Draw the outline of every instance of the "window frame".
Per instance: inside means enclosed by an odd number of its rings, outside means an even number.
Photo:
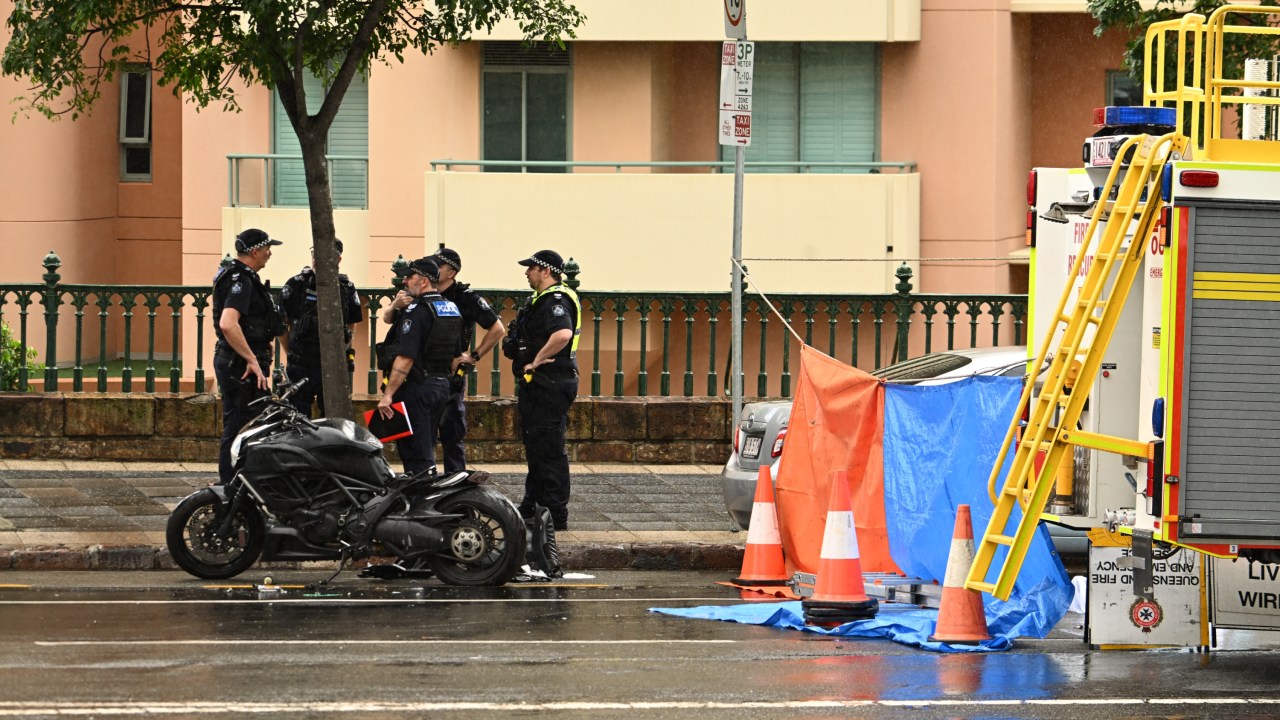
[[[1116,106],[1117,87],[1123,82],[1130,84],[1135,95],[1132,105],[1143,105],[1143,94],[1141,83],[1133,81],[1126,70],[1106,70],[1106,101],[1105,106]]]
[[[520,74],[520,162],[530,162],[528,158],[528,82],[529,74],[559,74],[565,76],[565,162],[571,162],[573,158],[573,84],[574,53],[569,49],[567,63],[563,65],[550,65],[493,63],[482,60],[479,75],[479,147],[481,160],[491,160],[485,154],[486,142],[485,91],[486,76],[490,73]],[[507,168],[484,168],[489,171],[496,170],[515,171]],[[518,172],[529,172],[529,168],[521,167]],[[555,171],[553,167],[542,171]]]
[[[756,77],[758,83],[760,76],[760,46],[766,44],[785,49],[790,54],[791,75],[789,80],[795,84],[795,136],[788,162],[805,163],[803,159],[807,133],[812,132],[813,127],[805,122],[804,95],[806,71],[804,59],[805,46],[836,45],[858,45],[867,46],[870,52],[870,69],[873,84],[870,94],[875,103],[873,121],[871,129],[871,163],[881,160],[883,109],[882,97],[883,75],[882,48],[876,43],[858,41],[844,42],[820,41],[765,41],[757,43],[757,56]],[[748,171],[759,173],[782,173],[815,172],[810,170],[782,168],[755,168]],[[730,146],[720,146],[720,161],[731,162],[734,158],[734,148]],[[830,172],[878,173],[876,169],[866,170],[834,170]],[[751,151],[749,147],[746,152],[750,157]]]
[[[125,182],[150,182],[153,176],[152,133],[152,70],[144,66],[124,69],[121,74],[118,137],[120,157],[120,181]],[[129,100],[130,89],[136,81],[143,85],[144,96],[142,124],[143,134],[139,136],[128,135],[130,105]],[[128,173],[128,151],[146,149],[149,160],[147,173]],[[138,76],[142,77],[138,80],[134,80]]]

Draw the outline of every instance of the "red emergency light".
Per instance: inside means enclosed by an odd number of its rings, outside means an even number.
[[[1216,171],[1196,170],[1184,170],[1179,173],[1179,181],[1182,186],[1187,187],[1193,187],[1211,188],[1219,186],[1219,175]]]
[[[1035,246],[1034,230],[1035,226],[1035,210],[1037,183],[1037,170],[1031,170],[1028,175],[1027,188],[1027,201],[1028,207],[1025,234],[1025,242],[1027,246]]]

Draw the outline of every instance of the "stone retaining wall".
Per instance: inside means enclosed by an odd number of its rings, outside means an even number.
[[[220,401],[215,395],[197,394],[0,393],[0,457],[42,459],[97,459],[204,462],[216,461],[221,425]],[[570,460],[577,462],[616,463],[720,464],[730,453],[731,403],[715,398],[626,398],[579,398],[571,409],[568,432]],[[481,397],[468,400],[468,458],[476,462],[520,462],[523,458],[514,399]],[[376,405],[376,396],[355,396],[355,408],[360,417]],[[394,446],[388,446],[388,456],[394,458]]]

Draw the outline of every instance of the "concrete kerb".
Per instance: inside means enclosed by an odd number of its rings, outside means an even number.
[[[742,545],[692,542],[636,543],[574,543],[561,546],[562,565],[571,570],[636,569],[641,570],[713,570],[736,571],[741,567],[743,549]],[[94,545],[86,547],[31,547],[15,549],[0,549],[0,570],[55,570],[70,571],[105,570],[179,570],[166,549],[147,545]],[[333,562],[264,562],[254,566],[264,570],[333,569]],[[354,568],[364,567],[364,560],[353,564]],[[390,557],[373,560],[391,562]]]

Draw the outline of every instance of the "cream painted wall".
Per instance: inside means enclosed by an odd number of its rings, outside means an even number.
[[[752,40],[799,41],[917,41],[921,39],[920,0],[751,0],[747,7],[747,34]],[[655,41],[722,40],[724,36],[724,12],[721,2],[692,2],[688,0],[645,0],[641,3],[616,0],[575,0],[573,5],[587,17],[584,25],[577,30],[578,39],[589,41]],[[488,39],[519,40],[522,34],[516,22],[507,21],[498,24]]]
[[[234,241],[237,234],[248,228],[260,228],[284,244],[273,248],[272,258],[259,276],[278,287],[304,267],[311,264],[310,249],[312,245],[309,211],[304,208],[228,208],[222,208],[221,255],[230,254],[235,257]],[[371,277],[367,239],[369,235],[369,213],[362,210],[338,209],[334,211],[335,234],[343,240],[344,250],[340,271],[359,287],[389,285],[389,272],[378,278]]]
[[[523,278],[515,261],[547,247],[581,264],[583,289],[639,291],[724,290],[728,283],[733,180],[731,175],[621,174],[530,175],[459,173],[426,173],[427,214],[439,224],[436,234],[467,258],[481,255],[493,262],[467,264],[465,279],[478,287],[519,288]],[[918,175],[814,175],[748,175],[745,186],[743,257],[786,257],[811,261],[855,258],[890,259],[886,262],[800,262],[749,261],[749,269],[762,289],[767,292],[891,292],[897,259],[918,257]],[[805,217],[804,230],[797,230],[796,217]],[[895,251],[887,253],[884,243],[891,243]]]

